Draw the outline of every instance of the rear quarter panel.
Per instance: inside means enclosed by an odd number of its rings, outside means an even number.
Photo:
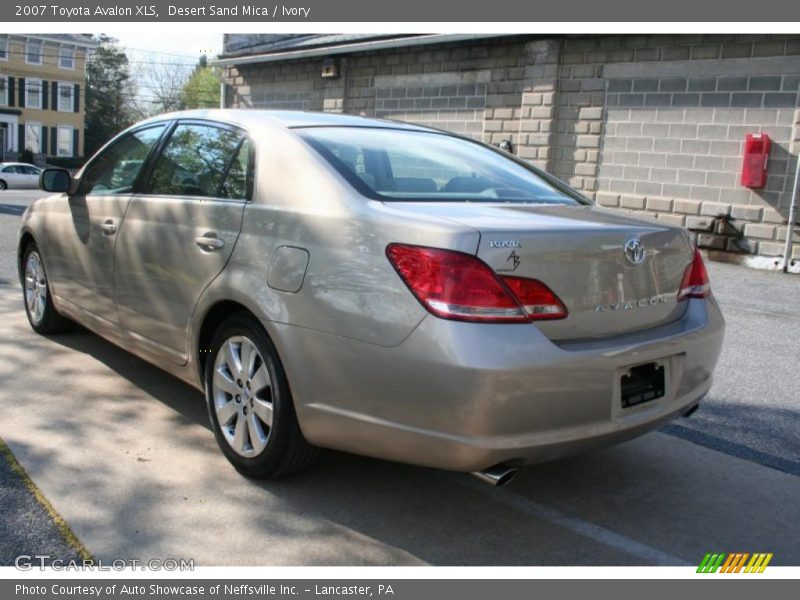
[[[361,197],[320,157],[291,132],[275,130],[254,136],[258,140],[255,200],[247,205],[240,236],[230,262],[204,294],[196,314],[201,315],[217,302],[227,299],[239,301],[246,306],[256,306],[254,312],[265,322],[301,327],[382,346],[393,346],[401,343],[427,314],[398,277],[385,255],[386,245],[393,241],[452,248],[475,253],[480,235],[469,228],[435,217],[422,217],[413,221],[387,205]],[[268,272],[276,249],[282,246],[302,248],[308,252],[309,260],[302,286],[296,293],[275,290],[268,285]],[[274,330],[274,338],[291,334],[291,328]]]

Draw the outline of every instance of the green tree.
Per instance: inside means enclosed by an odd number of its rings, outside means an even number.
[[[112,137],[130,125],[134,120],[130,107],[130,100],[134,92],[129,70],[128,60],[123,50],[117,46],[114,38],[101,34],[94,39],[101,44],[94,51],[87,65],[86,72],[86,93],[85,97],[86,119],[85,152],[87,156],[91,155]]]
[[[220,106],[220,78],[218,69],[208,66],[206,56],[203,54],[191,75],[182,88],[182,104],[186,109],[203,108],[215,108]]]

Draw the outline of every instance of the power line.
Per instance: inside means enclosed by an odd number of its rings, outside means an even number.
[[[148,53],[161,55],[168,56],[183,57],[192,58],[196,58],[195,55],[172,53],[164,52],[152,50],[148,50],[137,48],[133,48],[128,46],[122,45],[121,47],[127,50],[138,52]],[[207,53],[199,53],[199,56],[203,56]]]

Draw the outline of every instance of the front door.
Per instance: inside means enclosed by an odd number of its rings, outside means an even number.
[[[114,324],[117,320],[114,302],[114,250],[128,203],[133,196],[136,180],[148,155],[165,129],[164,124],[135,131],[116,141],[93,160],[86,168],[80,180],[77,193],[67,198],[67,210],[54,219],[50,244],[52,249],[48,253],[50,276],[54,283],[54,289],[60,298],[78,307],[98,326]]]
[[[182,365],[188,358],[188,325],[195,306],[202,292],[224,267],[232,252],[240,231],[244,208],[250,193],[250,174],[252,170],[252,150],[243,133],[235,129],[202,122],[181,122],[176,127],[156,160],[144,192],[131,200],[117,244],[115,277],[117,305],[120,323],[133,340],[150,352]]]

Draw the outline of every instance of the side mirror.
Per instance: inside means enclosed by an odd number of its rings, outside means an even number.
[[[45,168],[40,175],[39,184],[40,189],[50,192],[56,192],[69,193],[72,182],[72,176],[68,170],[61,168]]]

